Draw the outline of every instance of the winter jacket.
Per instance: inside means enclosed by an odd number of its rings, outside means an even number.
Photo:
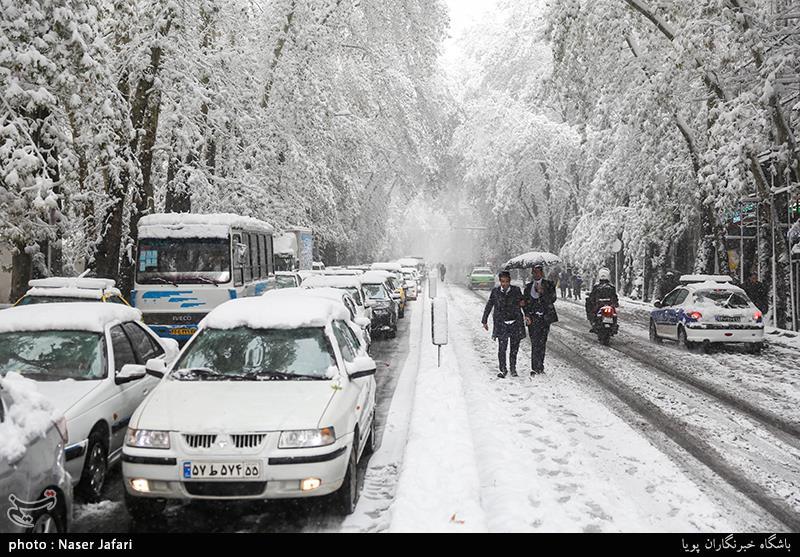
[[[588,319],[593,320],[597,313],[601,305],[609,304],[618,308],[619,300],[615,287],[609,281],[601,281],[593,286],[592,290],[586,300],[585,305]]]
[[[531,294],[533,287],[533,281],[526,284],[523,295],[524,303],[524,313],[528,317],[535,323],[541,321],[545,321],[548,325],[558,321],[558,317],[554,304],[556,300],[556,285],[551,281],[543,278],[542,283],[543,291],[539,298],[534,299]]]
[[[521,307],[523,302],[522,293],[518,286],[510,286],[507,294],[502,293],[501,287],[495,286],[491,292],[483,313],[482,324],[487,325],[489,314],[493,312],[493,323],[492,338],[499,338],[507,337],[520,339],[525,336],[523,315]],[[509,326],[505,321],[514,321]]]

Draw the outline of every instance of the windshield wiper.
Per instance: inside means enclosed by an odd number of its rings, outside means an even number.
[[[197,277],[191,277],[198,280],[204,283],[211,284],[215,285],[213,286],[219,287],[219,283],[211,279],[205,277],[199,276],[195,276]]]
[[[162,277],[149,277],[150,280],[158,281],[162,283],[163,284],[168,284],[172,285],[177,288],[180,286],[177,283],[177,282],[166,279]]]
[[[274,379],[290,380],[294,379],[307,380],[320,380],[326,378],[310,375],[289,373],[274,371],[261,371],[257,372],[249,372],[242,375],[241,377],[253,380]]]
[[[173,372],[180,377],[190,374],[194,376],[203,378],[204,379],[208,379],[213,378],[213,380],[226,379],[227,375],[211,369],[203,367],[194,367],[190,368],[181,368]]]

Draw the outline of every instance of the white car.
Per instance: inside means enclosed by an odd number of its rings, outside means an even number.
[[[752,352],[759,352],[763,345],[764,331],[763,314],[748,297],[744,290],[726,281],[707,280],[700,282],[690,282],[673,290],[662,299],[655,302],[650,321],[650,339],[654,342],[659,342],[664,338],[675,340],[689,349],[700,343],[707,350],[711,343],[745,343]]]
[[[280,271],[275,273],[275,289],[294,288],[298,288],[302,284],[302,280],[299,274],[293,271]]]
[[[50,277],[30,280],[28,284],[30,288],[14,305],[19,306],[46,303],[92,301],[115,303],[129,305],[122,295],[119,289],[115,287],[115,281],[111,279],[79,277]]]
[[[10,308],[0,312],[0,375],[16,372],[37,382],[39,391],[53,402],[58,412],[66,418],[69,442],[65,449],[66,467],[76,485],[76,493],[89,501],[99,501],[109,466],[119,460],[128,422],[134,411],[158,382],[158,378],[145,376],[145,362],[153,357],[165,363],[172,361],[178,352],[177,342],[159,338],[141,322],[141,312],[125,305],[84,302],[40,304]]]
[[[168,499],[208,499],[227,500],[319,497],[331,494],[339,512],[346,514],[353,512],[358,496],[355,466],[362,455],[373,450],[375,443],[375,361],[358,351],[358,340],[346,323],[350,316],[342,304],[310,296],[273,295],[233,300],[216,308],[206,317],[169,372],[161,363],[149,370],[168,374],[134,415],[124,450],[123,472],[128,512],[139,521],[158,516]]]
[[[406,291],[406,295],[408,299],[414,300],[418,300],[418,293],[420,285],[420,281],[416,269],[410,268],[402,268],[402,274],[404,281],[404,287]]]
[[[366,293],[363,288],[362,277],[358,275],[343,276],[316,276],[308,277],[302,284],[303,288],[334,288],[343,290],[349,294],[353,299],[356,305],[356,316],[361,318],[372,319],[372,309],[368,306]]]

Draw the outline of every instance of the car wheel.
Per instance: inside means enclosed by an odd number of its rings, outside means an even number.
[[[397,334],[397,327],[396,325],[391,328],[391,330],[387,333],[387,337],[390,338],[396,338]]]
[[[651,318],[649,329],[649,338],[651,342],[658,344],[662,344],[662,339],[658,336],[656,327],[655,322]]]
[[[133,520],[140,523],[145,523],[150,522],[162,515],[166,507],[166,500],[157,498],[137,497],[129,494],[126,489],[124,498],[126,510]]]
[[[678,344],[684,347],[688,350],[694,349],[695,343],[688,340],[684,327],[679,326],[677,333]]]
[[[364,449],[364,454],[369,455],[373,454],[377,448],[376,425],[376,420],[375,411],[373,410],[369,432]]]
[[[335,494],[334,505],[334,509],[337,514],[344,516],[352,514],[355,509],[359,495],[357,481],[357,456],[358,452],[357,441],[358,436],[356,431],[353,444],[348,462],[347,471],[343,482],[340,488]]]
[[[33,520],[33,525],[25,532],[29,534],[66,533],[66,508],[63,500],[56,499],[56,506],[52,509],[42,509],[32,516]],[[42,495],[43,498],[49,491],[45,490]]]
[[[107,450],[107,443],[100,431],[94,430],[89,437],[87,447],[87,452],[80,481],[76,489],[77,494],[87,502],[92,503],[99,502],[102,497],[102,492],[108,470]]]

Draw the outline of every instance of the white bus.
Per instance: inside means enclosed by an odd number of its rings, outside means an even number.
[[[268,280],[274,280],[273,257],[273,228],[265,222],[252,218],[229,214],[183,214],[171,213],[147,215],[140,219],[136,263],[135,286],[131,294],[131,304],[142,311],[144,320],[159,336],[173,338],[182,344],[194,334],[201,319],[219,304],[231,299],[262,294],[267,288]]]

